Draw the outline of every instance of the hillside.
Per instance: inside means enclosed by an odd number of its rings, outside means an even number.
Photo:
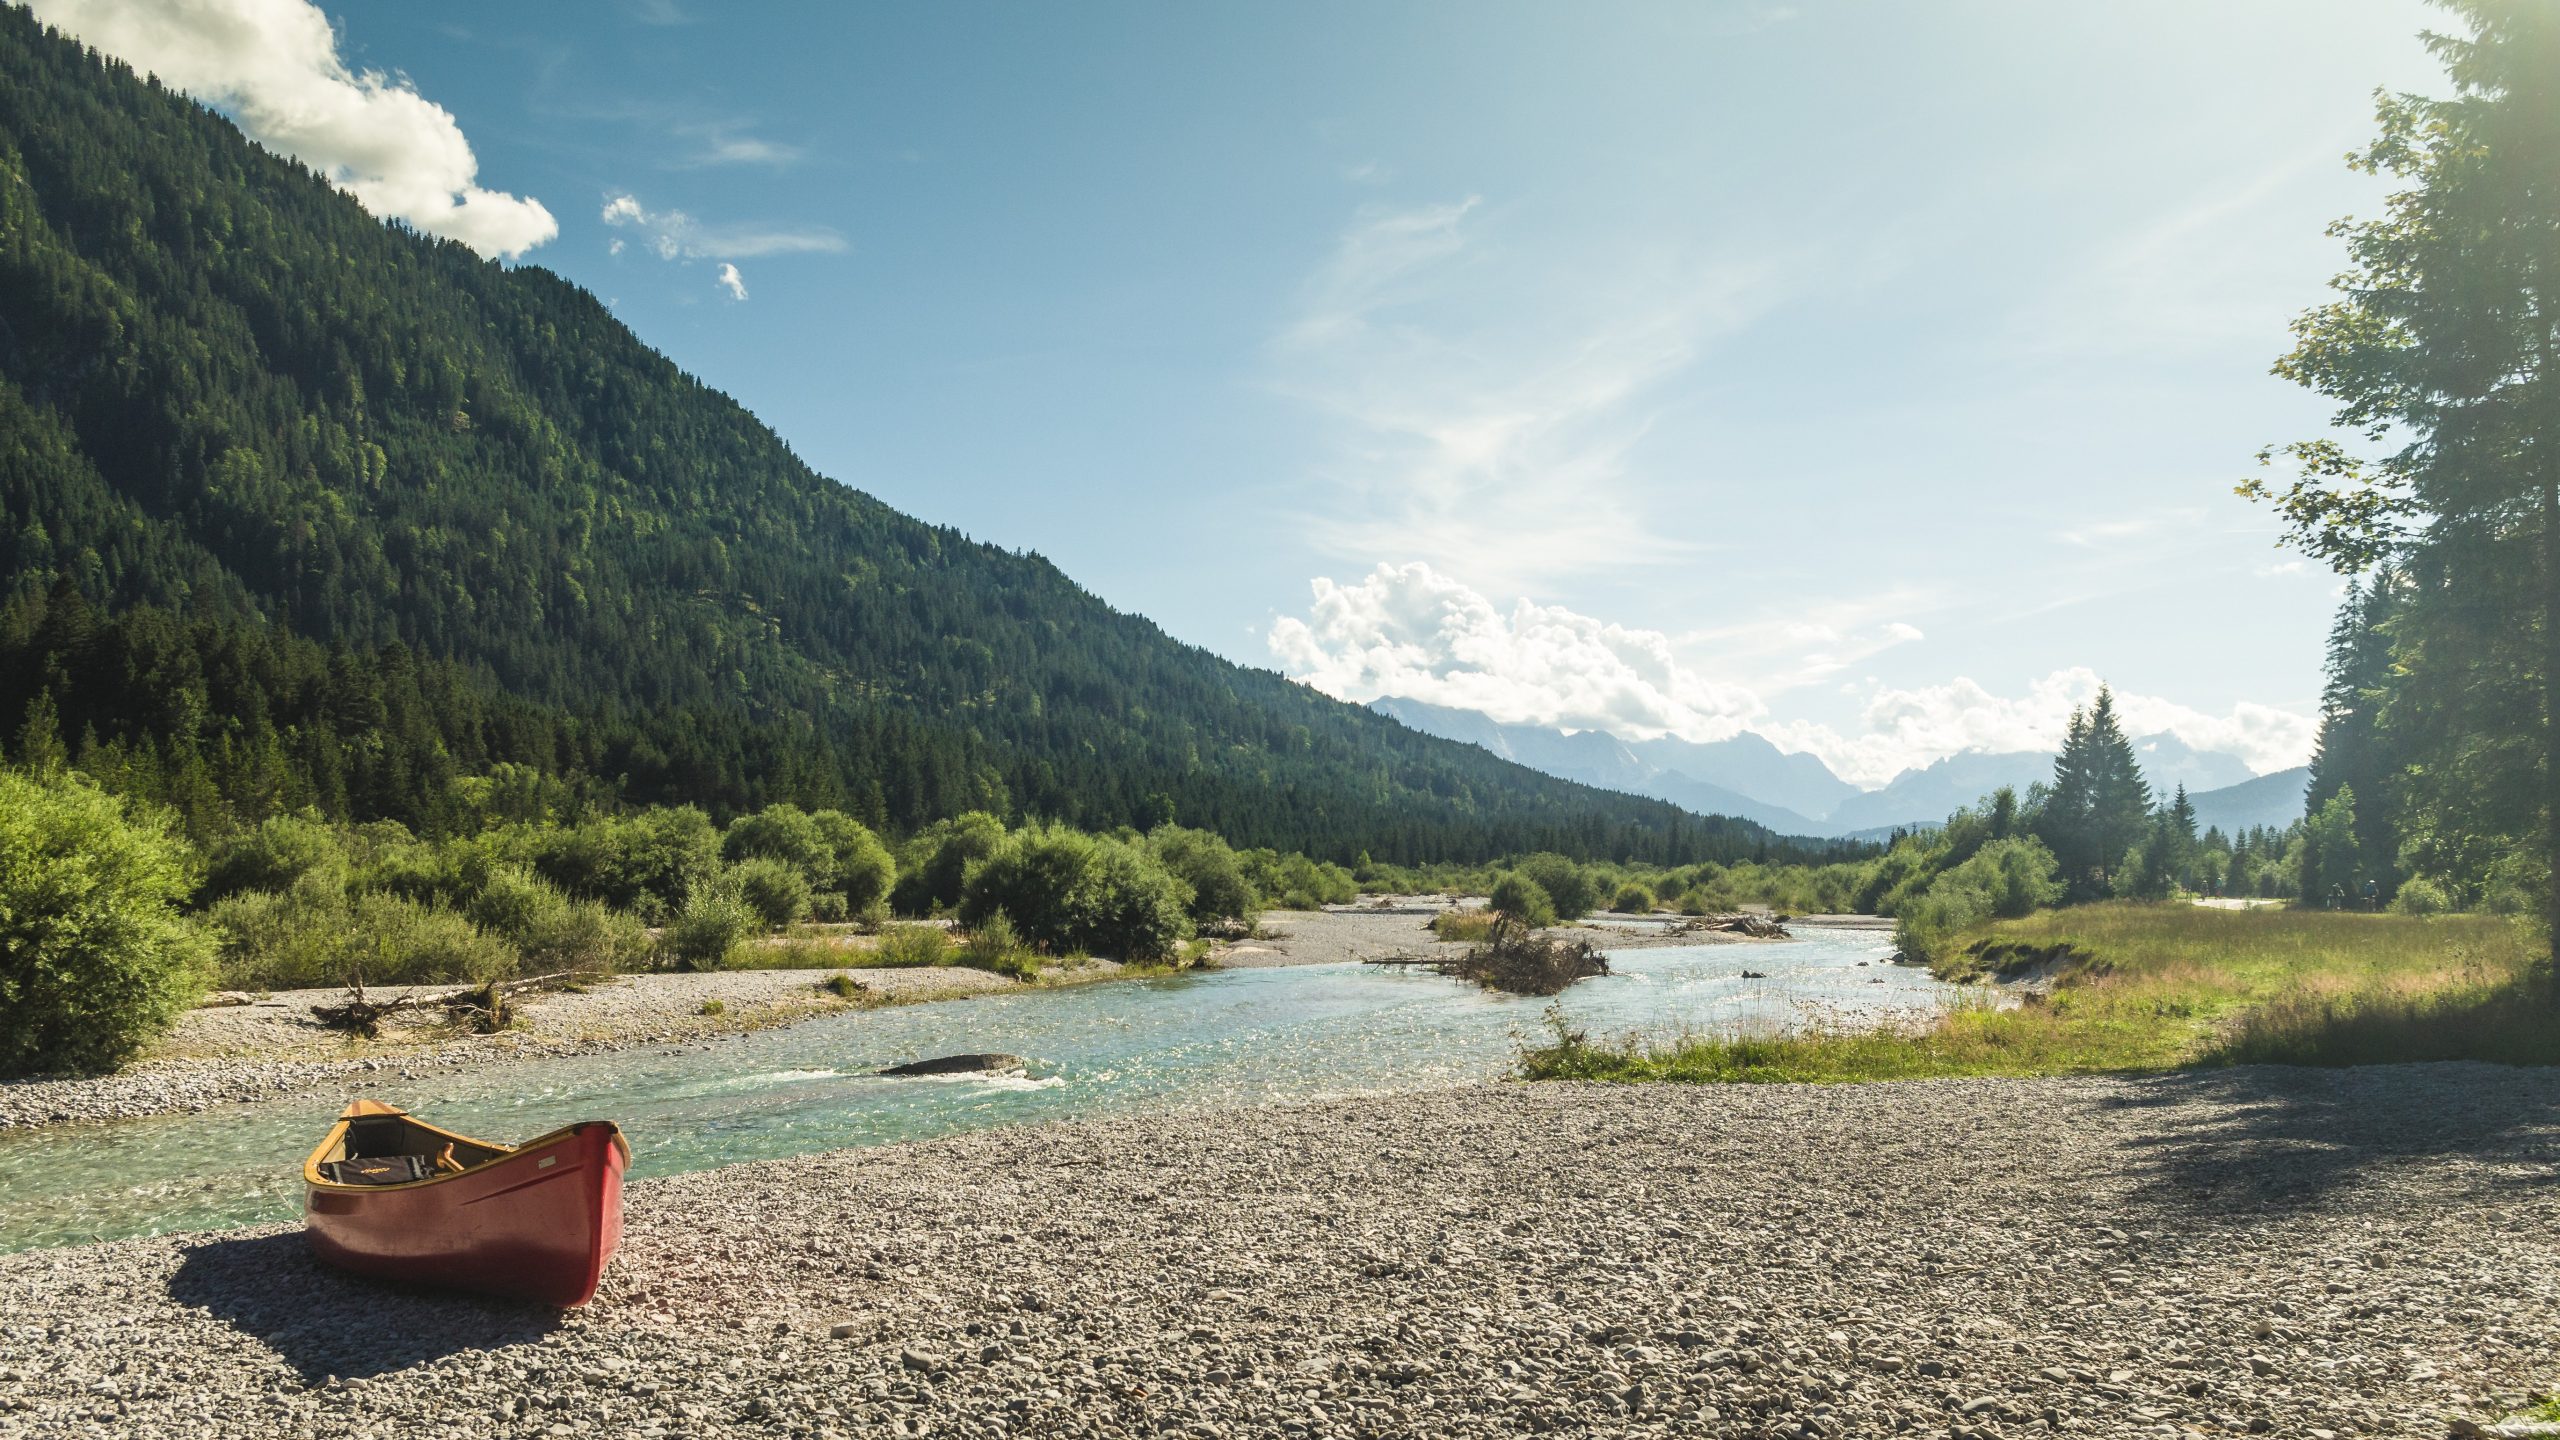
[[[926,525],[813,472],[746,410],[653,352],[576,285],[378,222],[311,172],[250,145],[223,117],[0,8],[0,745],[62,750],[124,787],[171,801],[199,828],[295,806],[435,828],[453,820],[454,779],[512,761],[553,778],[544,795],[701,803],[721,812],[787,798],[905,827],[976,805],[1100,826],[1175,818],[1251,843],[1384,859],[1475,858],[1536,847],[1660,860],[1731,858],[1767,847],[1764,829],[1546,777],[1185,645],[1085,592],[1046,562]]]
[[[2190,794],[2200,829],[2218,828],[2229,834],[2261,827],[2283,829],[2303,819],[2310,769],[2306,766],[2275,772],[2234,785]]]

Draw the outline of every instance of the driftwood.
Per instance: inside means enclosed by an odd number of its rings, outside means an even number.
[[[360,972],[350,977],[346,1002],[335,1006],[313,1005],[310,1012],[324,1025],[369,1039],[379,1038],[381,1023],[392,1014],[415,1004],[415,996],[404,995],[386,1002],[373,1001],[366,995]]]
[[[1792,938],[1790,932],[1776,920],[1755,913],[1744,912],[1732,914],[1696,917],[1680,925],[1675,933],[1723,932],[1740,934],[1751,938],[1778,939]]]
[[[1498,919],[1489,938],[1454,957],[1401,952],[1363,960],[1366,965],[1428,968],[1440,974],[1470,981],[1486,988],[1527,995],[1554,995],[1581,978],[1610,973],[1607,959],[1594,945],[1582,940],[1545,937],[1507,917]]]
[[[369,1039],[379,1038],[383,1022],[397,1012],[413,1008],[437,1007],[487,1033],[505,1028],[512,1021],[512,998],[520,994],[570,984],[591,976],[591,972],[573,969],[510,980],[497,980],[433,996],[411,993],[383,1002],[367,996],[360,972],[350,977],[347,995],[342,1004],[310,1006],[312,1015],[324,1025]]]

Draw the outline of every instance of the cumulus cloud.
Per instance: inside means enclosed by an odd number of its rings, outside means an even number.
[[[225,111],[258,142],[312,166],[377,215],[401,220],[421,231],[456,239],[485,254],[514,257],[557,236],[557,222],[540,202],[479,187],[476,158],[452,114],[420,95],[405,78],[346,66],[328,17],[308,0],[33,0],[37,17]]]
[[[1598,729],[1641,739],[1675,733],[1705,740],[1730,736],[1763,711],[1758,697],[1745,688],[1717,683],[1682,664],[1661,632],[1626,628],[1558,607],[1521,600],[1506,614],[1470,587],[1419,563],[1381,566],[1353,585],[1317,578],[1310,617],[1283,617],[1271,626],[1268,643],[1289,673],[1336,697],[1362,702],[1390,695],[1480,711],[1504,722]]]
[[[825,227],[775,227],[751,225],[706,225],[680,209],[651,210],[631,193],[610,194],[599,214],[604,225],[633,231],[649,249],[665,260],[733,260],[796,253],[839,253],[848,247],[841,235]]]
[[[1850,783],[1874,789],[1903,771],[1964,751],[2057,750],[2071,712],[2094,701],[2102,678],[2086,666],[2056,670],[2014,696],[1996,693],[1968,678],[1910,688],[1851,681],[1838,690],[1862,701],[1853,727],[1773,717],[1771,698],[1837,671],[1846,656],[1865,656],[1923,639],[1918,627],[1845,609],[1838,616],[1758,628],[1768,648],[1794,647],[1800,658],[1755,684],[1708,673],[1683,658],[1693,639],[1615,624],[1560,607],[1520,599],[1507,610],[1424,562],[1380,566],[1353,584],[1315,579],[1310,614],[1277,619],[1266,639],[1285,672],[1335,697],[1360,703],[1391,695],[1480,712],[1506,723],[1603,730],[1633,740],[1669,735],[1706,743],[1752,729],[1788,750],[1814,753]],[[2260,773],[2304,763],[2317,732],[2313,719],[2248,701],[2219,716],[2155,696],[2118,691],[2115,700],[2129,734],[2171,733],[2193,747],[2233,754]],[[1704,648],[1722,658],[1734,648],[1719,641]]]
[[[1847,781],[1867,787],[1882,785],[1904,770],[1968,750],[2006,752],[2059,749],[2072,711],[2093,703],[2103,678],[2087,666],[2057,670],[2030,684],[2023,695],[2003,696],[1963,676],[1942,684],[1908,688],[1877,686],[1866,696],[1857,733],[1845,734],[1830,726],[1796,720],[1754,727],[1785,748],[1815,753]],[[2261,774],[2307,761],[2318,729],[2313,718],[2254,702],[2240,702],[2227,714],[2215,715],[2156,696],[2118,690],[2113,695],[2123,728],[2132,735],[2170,733],[2194,748],[2232,754]]]
[[[716,281],[735,301],[746,301],[748,293],[736,264],[724,262],[719,266]]]

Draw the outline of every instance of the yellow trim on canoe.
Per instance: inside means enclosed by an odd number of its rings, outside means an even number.
[[[515,1147],[481,1140],[427,1123],[388,1103],[360,1098],[349,1105],[306,1160],[303,1171],[306,1184],[313,1189],[336,1193],[375,1193],[418,1188],[458,1179],[490,1164],[543,1149],[575,1138],[576,1125],[561,1128]],[[499,1152],[498,1157],[468,1169],[390,1185],[349,1185],[323,1179],[318,1167],[329,1154],[343,1143],[346,1130],[353,1119],[381,1115],[397,1115],[420,1129],[448,1140]],[[629,1143],[616,1126],[612,1138],[628,1164],[630,1157]]]

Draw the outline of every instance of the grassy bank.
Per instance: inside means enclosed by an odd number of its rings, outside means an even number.
[[[2332,1065],[2451,1059],[2560,1064],[2560,1037],[2536,942],[2505,920],[2482,916],[2417,917],[2116,904],[2053,911],[1989,925],[1969,936],[1940,971],[1952,979],[2008,969],[2010,984],[1986,989],[1918,1028],[1879,1032],[1817,1028],[1773,1036],[1703,1035],[1597,1039],[1554,1022],[1548,1042],[1524,1050],[1521,1070],[1531,1079],[1826,1082],[1964,1076],[2057,1074],[2244,1063]]]

